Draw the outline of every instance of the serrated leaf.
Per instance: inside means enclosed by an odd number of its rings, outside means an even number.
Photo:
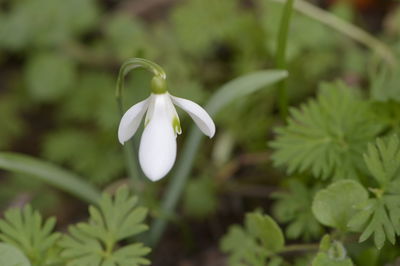
[[[33,210],[29,204],[22,209],[11,209],[5,212],[3,220],[0,220],[0,239],[5,242],[19,248],[29,259],[33,266],[43,266],[52,264],[57,258],[51,251],[56,248],[55,245],[60,237],[60,233],[52,233],[56,223],[55,218],[50,218],[44,221],[39,212]]]
[[[349,222],[349,227],[354,231],[361,232],[359,240],[361,242],[365,241],[372,236],[375,244],[378,249],[382,248],[386,240],[395,245],[396,237],[400,235],[400,198],[399,187],[400,183],[399,176],[400,148],[400,143],[397,135],[392,136],[384,139],[377,139],[375,143],[368,145],[368,152],[364,155],[364,159],[367,166],[372,175],[380,186],[380,188],[370,188],[370,191],[376,196],[363,204],[358,205],[358,212]]]
[[[9,266],[31,266],[30,262],[29,261],[26,257],[20,250],[13,246],[8,244],[0,243],[0,265]]]
[[[364,188],[364,187],[354,180],[342,180],[332,184],[325,189],[319,191],[315,196],[312,207],[313,212],[318,221],[325,225],[336,228],[342,231],[347,231],[348,229],[347,224],[356,212],[355,206],[360,203],[367,201],[368,197],[368,193]]]
[[[114,197],[104,194],[97,207],[93,206],[89,207],[90,218],[88,222],[83,222],[69,228],[69,235],[67,235],[60,241],[60,245],[63,249],[61,255],[67,262],[66,266],[91,265],[108,265],[112,266],[123,265],[130,265],[134,266],[147,265],[150,263],[144,256],[150,252],[149,248],[140,243],[136,243],[119,247],[119,242],[145,231],[148,227],[143,222],[147,214],[147,209],[137,206],[138,199],[130,195],[127,186],[119,189]]]
[[[399,139],[397,135],[393,135],[386,139],[377,139],[375,143],[370,143],[368,146],[368,152],[364,155],[364,159],[367,166],[372,175],[376,179],[384,190],[392,180],[399,177],[400,161],[400,143]]]
[[[359,206],[359,211],[349,222],[349,227],[354,231],[362,232],[359,239],[359,243],[365,241],[372,236],[375,244],[378,249],[382,248],[386,240],[395,245],[396,235],[400,235],[400,229],[399,225],[400,221],[400,195],[393,196],[393,194],[376,199],[370,199],[366,204]]]
[[[283,248],[284,244],[283,234],[281,230],[274,220],[270,216],[256,212],[246,214],[245,226],[234,225],[230,227],[228,233],[220,240],[220,247],[222,251],[228,253],[229,255],[228,261],[230,266],[251,266],[268,265],[271,263],[279,264],[281,260],[275,253]]]
[[[356,179],[359,172],[364,172],[364,167],[361,155],[369,141],[373,140],[380,130],[382,125],[373,119],[369,104],[361,99],[358,94],[341,83],[332,83],[330,84],[322,84],[321,88],[316,99],[304,104],[298,108],[291,108],[287,127],[279,128],[276,132],[278,136],[270,145],[275,149],[273,156],[274,163],[278,166],[286,166],[289,173],[310,171],[316,177],[327,178],[332,177],[336,179],[351,178]]]

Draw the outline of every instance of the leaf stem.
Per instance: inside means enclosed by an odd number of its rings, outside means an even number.
[[[390,47],[389,47],[371,34],[360,28],[318,7],[303,0],[296,0],[294,7],[295,10],[321,23],[326,25],[348,37],[364,45],[373,51],[383,59],[389,66],[394,67],[398,64],[397,59]],[[283,3],[286,1],[284,0],[271,0],[276,2]]]
[[[319,244],[292,244],[294,245],[289,245],[284,247],[281,251],[278,252],[279,254],[295,252],[308,252],[317,251],[319,248]]]
[[[280,24],[277,41],[276,52],[276,68],[279,69],[286,70],[287,66],[286,65],[286,57],[287,43],[291,19],[293,11],[294,0],[286,0],[281,19]],[[286,79],[279,82],[277,86],[278,90],[278,96],[280,114],[284,120],[287,116],[288,110],[287,82]]]

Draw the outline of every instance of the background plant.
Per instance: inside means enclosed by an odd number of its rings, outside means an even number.
[[[1,173],[0,202],[2,209],[29,204],[33,206],[7,212],[2,223],[12,227],[17,216],[30,220],[17,226],[37,224],[36,229],[46,239],[51,236],[64,246],[56,245],[48,250],[40,237],[23,240],[33,232],[26,229],[19,234],[5,234],[0,247],[0,263],[16,258],[15,264],[39,263],[35,256],[52,266],[59,254],[72,263],[73,257],[85,247],[98,251],[108,245],[113,262],[125,260],[130,243],[137,243],[131,237],[120,239],[115,232],[106,237],[100,224],[107,221],[94,216],[72,227],[68,238],[54,233],[51,221],[39,217],[57,216],[56,231],[64,232],[69,225],[86,219],[86,203],[97,204],[102,190],[112,191],[122,183],[129,183],[123,153],[115,135],[119,117],[118,107],[113,96],[118,68],[126,58],[141,57],[156,61],[167,73],[171,93],[202,103],[213,112],[218,128],[215,142],[202,143],[194,131],[183,136],[176,168],[165,181],[155,184],[141,183],[134,189],[140,193],[140,204],[148,207],[150,219],[168,229],[155,247],[151,256],[152,265],[174,265],[189,261],[204,265],[221,265],[226,258],[230,265],[358,265],[375,266],[395,264],[400,255],[395,241],[398,234],[397,156],[400,106],[398,57],[400,52],[399,8],[395,1],[294,1],[284,58],[289,77],[286,82],[290,110],[286,120],[279,114],[279,94],[273,91],[277,84],[265,82],[265,73],[276,67],[276,52],[283,47],[277,44],[285,1],[237,0],[129,1],[89,0],[2,0],[0,5],[0,160]],[[136,70],[127,80],[124,106],[128,106],[146,97],[151,74]],[[143,257],[149,249],[136,244],[138,263],[148,263]],[[270,248],[263,236],[274,233],[283,237],[273,239],[278,249]],[[106,210],[98,206],[98,211],[112,217],[110,210],[117,208],[120,215],[124,214],[123,203]],[[188,132],[189,119],[182,115],[182,128]],[[235,87],[232,95],[216,97],[221,90],[225,93]],[[151,235],[145,232],[138,237],[148,243]],[[171,190],[180,192],[168,200],[164,198]],[[246,239],[246,248],[239,248],[240,238]],[[99,258],[89,254],[85,257],[98,263]],[[151,225],[152,235],[160,229]]]
[[[14,208],[5,212],[5,218],[0,221],[0,239],[8,245],[2,243],[1,250],[8,256],[14,260],[24,261],[24,265],[114,265],[147,265],[151,262],[143,257],[151,251],[141,243],[122,244],[121,241],[147,230],[147,226],[143,222],[148,211],[142,207],[137,207],[137,198],[129,195],[127,187],[119,188],[114,197],[104,194],[98,203],[99,207],[89,206],[90,217],[88,222],[82,222],[70,226],[67,234],[53,233],[56,221],[55,217],[44,220],[40,214],[29,205],[22,209]],[[10,246],[15,249],[10,252]],[[11,253],[15,255],[13,259]]]

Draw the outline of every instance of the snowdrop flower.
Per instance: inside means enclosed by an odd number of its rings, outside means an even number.
[[[175,162],[177,146],[176,139],[177,134],[181,134],[180,121],[174,106],[175,105],[186,111],[203,133],[212,139],[215,133],[215,126],[213,121],[206,111],[199,105],[189,100],[172,96],[166,89],[165,77],[154,76],[152,82],[152,93],[148,98],[134,105],[126,111],[120,122],[118,132],[118,137],[121,144],[123,144],[131,138],[137,130],[145,114],[146,114],[144,123],[145,127],[140,141],[139,154],[139,162],[144,173],[151,181],[157,181],[166,175],[171,169]]]

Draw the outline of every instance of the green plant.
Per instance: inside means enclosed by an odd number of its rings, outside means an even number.
[[[147,214],[147,209],[143,207],[137,207],[138,199],[130,195],[128,188],[124,187],[118,190],[114,197],[104,193],[97,206],[89,206],[90,217],[88,222],[83,222],[69,226],[68,234],[54,233],[56,218],[43,219],[39,212],[35,211],[28,205],[22,209],[10,209],[5,214],[5,218],[0,221],[0,240],[12,246],[0,246],[0,255],[2,249],[18,248],[8,252],[23,252],[17,256],[25,261],[29,260],[30,264],[22,264],[39,266],[54,265],[64,265],[68,266],[81,265],[94,265],[98,266],[111,265],[117,266],[140,265],[147,265],[151,262],[144,257],[151,251],[141,243],[127,243],[126,241],[132,242],[132,237],[146,230],[147,226],[143,222]]]
[[[185,242],[176,241],[179,256],[199,259],[195,251],[213,249],[214,234],[249,210],[262,207],[269,216],[258,211],[246,214],[243,225],[232,225],[220,242],[220,248],[227,256],[227,265],[276,266],[368,266],[397,265],[400,255],[397,238],[400,234],[399,162],[400,158],[400,97],[398,56],[400,49],[400,9],[391,3],[390,10],[381,13],[372,35],[367,29],[377,20],[352,6],[352,1],[331,1],[323,8],[302,0],[191,0],[163,3],[157,1],[53,0],[2,0],[0,4],[0,159],[1,178],[0,195],[2,208],[30,201],[24,208],[7,210],[0,222],[0,265],[15,266],[110,266],[147,265],[150,249],[136,240],[173,249],[166,234],[165,242],[160,241],[168,223],[190,229],[182,234]],[[141,57],[161,64],[168,76],[168,91],[203,104],[216,122],[218,131],[230,136],[222,160],[215,159],[218,147],[210,142],[204,143],[197,129],[192,128],[183,137],[175,168],[165,181],[149,184],[140,178],[142,174],[134,156],[138,143],[138,137],[125,145],[123,153],[116,136],[120,108],[144,100],[151,85],[151,74],[139,70],[125,79],[120,77],[118,90],[124,81],[127,89],[117,103],[112,95],[115,84],[115,71],[125,59]],[[71,196],[90,204],[88,220],[73,224],[79,217],[79,201],[71,200]],[[45,219],[30,206],[62,216],[57,228],[54,218]],[[200,225],[202,237],[197,242],[197,219],[182,220],[179,210],[190,216],[208,221]],[[127,188],[101,196],[101,191],[111,191],[121,183],[128,183],[138,198],[131,196]],[[146,234],[146,209],[150,210],[150,231]],[[188,128],[187,117],[181,115],[182,129]],[[215,142],[223,143],[218,132]],[[273,87],[278,87],[280,93],[273,94]],[[154,252],[156,261],[161,247]],[[271,158],[277,170],[267,162]],[[362,22],[363,29],[353,24]],[[181,264],[178,257],[173,265]]]
[[[269,216],[256,212],[246,214],[245,224],[244,228],[240,226],[236,225],[231,226],[227,234],[222,239],[220,244],[221,250],[229,254],[229,265],[264,265],[268,257],[269,265],[275,265],[281,259],[275,255],[284,247],[284,239],[283,234],[276,222]]]
[[[289,174],[296,172],[309,172],[316,178],[329,179],[356,178],[364,169],[362,155],[368,142],[372,141],[379,133],[383,126],[375,119],[369,102],[362,99],[358,93],[340,82],[335,83],[322,83],[316,100],[311,100],[297,108],[291,108],[287,126],[276,129],[277,137],[270,145],[276,150],[273,156],[274,163],[279,166],[285,165]]]
[[[0,240],[20,249],[24,253],[31,263],[33,265],[50,265],[58,260],[57,251],[59,251],[55,245],[62,235],[58,233],[53,233],[56,221],[55,217],[44,220],[38,211],[34,211],[31,206],[27,205],[22,209],[11,209],[5,212],[4,220],[0,220]]]

